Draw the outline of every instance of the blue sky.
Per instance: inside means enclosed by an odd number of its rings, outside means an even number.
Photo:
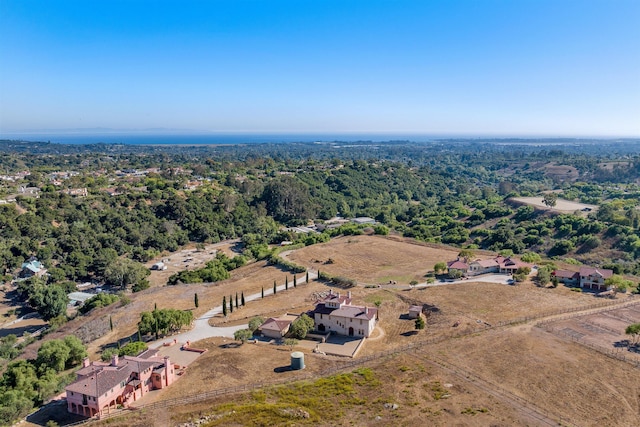
[[[220,132],[368,133],[533,136],[640,136],[640,0],[511,0],[385,1],[369,0],[277,1],[126,1],[0,0],[0,134],[86,128],[141,129],[162,128]]]

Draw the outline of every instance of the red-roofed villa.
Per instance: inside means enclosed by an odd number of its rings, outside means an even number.
[[[119,405],[127,406],[131,402],[135,401],[151,390],[161,389],[172,384],[175,379],[175,366],[171,364],[169,357],[157,357],[157,350],[147,350],[136,357],[126,356],[120,358],[114,354],[111,363],[91,362],[86,358],[83,362],[83,367],[77,372],[78,380],[66,387],[67,408],[69,412],[89,417],[106,414]]]

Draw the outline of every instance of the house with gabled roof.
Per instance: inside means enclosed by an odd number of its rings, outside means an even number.
[[[116,355],[112,357],[111,363],[106,363],[95,361],[91,363],[87,357],[83,362],[83,367],[76,372],[78,379],[65,388],[68,412],[89,417],[98,416],[109,413],[119,405],[127,406],[143,396],[151,390],[161,389],[170,385],[175,381],[176,376],[175,372],[176,368],[170,361],[169,357],[157,357],[158,350],[149,349],[135,357],[131,356],[125,356],[121,358]]]
[[[462,273],[462,274],[466,274],[469,270],[469,265],[465,262],[459,258],[455,260],[447,262],[448,273],[449,272],[450,273],[453,271],[458,271]]]
[[[579,272],[558,269],[552,272],[552,276],[556,277],[560,283],[570,286],[577,286],[580,282],[580,276]]]
[[[477,275],[491,273],[495,273],[499,271],[499,265],[496,259],[492,259],[482,260],[478,259],[470,263],[469,268],[469,275]]]
[[[35,257],[31,257],[29,260],[21,265],[21,270],[18,277],[23,278],[40,277],[46,274],[47,271],[44,267],[42,263],[38,261]]]
[[[351,291],[349,291],[346,296],[330,291],[328,295],[317,303],[315,309],[310,313],[314,321],[315,329],[321,333],[332,332],[340,335],[362,337],[369,337],[374,330],[377,317],[377,308],[352,305]]]
[[[580,287],[599,291],[603,291],[607,290],[607,286],[605,284],[605,280],[613,276],[613,271],[608,269],[596,268],[583,266],[579,268],[580,283]]]
[[[290,327],[292,323],[298,316],[288,314],[277,318],[272,317],[266,320],[258,329],[261,334],[266,337],[272,338],[279,339],[283,338],[289,331]]]

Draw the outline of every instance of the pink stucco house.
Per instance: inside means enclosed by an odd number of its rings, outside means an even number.
[[[96,362],[90,362],[87,357],[83,362],[83,366],[77,373],[77,380],[73,383],[66,387],[66,398],[69,412],[90,417],[108,413],[119,405],[125,406],[145,395],[149,390],[161,389],[170,385],[176,380],[176,366],[171,364],[169,357],[157,357],[157,350],[147,350],[136,357],[128,356],[121,357],[113,356],[111,363]]]

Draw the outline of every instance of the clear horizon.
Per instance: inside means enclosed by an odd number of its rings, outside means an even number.
[[[568,0],[473,1],[465,0],[423,2],[371,0],[306,2],[292,1],[111,1],[107,2],[4,0],[0,9],[0,136],[38,134],[119,133],[290,135],[435,135],[459,137],[534,138],[635,138],[640,136],[640,9],[638,1]]]

